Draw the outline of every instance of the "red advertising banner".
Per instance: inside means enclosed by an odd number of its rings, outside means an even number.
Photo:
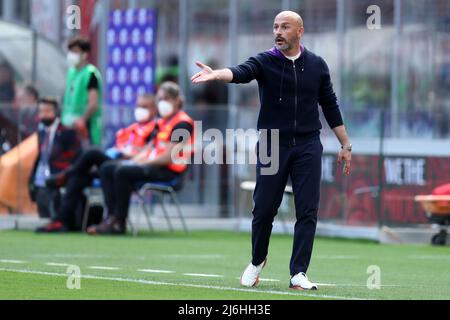
[[[429,194],[436,187],[450,182],[450,157],[385,156],[380,160],[379,156],[369,155],[354,155],[352,163],[353,171],[350,177],[344,177],[340,168],[336,164],[336,155],[325,154],[322,161],[323,169],[320,220],[331,220],[349,225],[375,225],[379,224],[394,226],[424,224],[428,222],[424,211],[420,204],[414,202],[414,196],[422,194]]]

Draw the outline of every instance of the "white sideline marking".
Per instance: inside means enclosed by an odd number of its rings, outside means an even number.
[[[183,283],[174,283],[153,281],[138,279],[134,279],[114,277],[106,277],[90,275],[81,275],[81,278],[87,279],[102,280],[143,284],[154,285],[198,288],[220,290],[226,291],[241,292],[262,293],[278,295],[319,298],[345,300],[368,300],[368,299],[330,295],[312,294],[314,293],[294,292],[256,289],[215,286]],[[0,268],[0,271],[30,274],[53,276],[63,277],[67,277],[67,274],[63,273],[57,273],[29,270]]]
[[[335,284],[319,283],[315,283],[317,286],[322,287],[367,287],[367,285],[359,284]],[[268,279],[260,278],[260,281],[265,282],[280,282],[280,280],[276,279]],[[400,285],[379,285],[382,287],[403,287]],[[240,280],[239,276],[237,279],[238,280]]]
[[[315,283],[317,286],[322,287],[363,287],[361,288],[366,287],[368,286],[365,284],[333,284],[319,283]],[[404,287],[401,285],[380,285],[380,287]]]
[[[50,262],[45,264],[48,266],[52,266],[61,267],[65,267],[69,266],[69,264],[63,263],[56,263]]]
[[[121,268],[114,267],[98,266],[90,266],[87,268],[95,270],[118,270]]]
[[[176,273],[175,271],[163,270],[144,269],[140,270],[136,270],[139,272],[150,273],[158,273],[167,274]]]
[[[338,284],[333,284],[319,283],[315,283],[316,285],[320,287],[320,286],[325,287],[336,287],[337,285]]]
[[[280,282],[280,280],[276,279],[261,278],[258,280],[265,282]],[[239,277],[234,278],[237,280],[238,280],[242,279]]]
[[[267,282],[280,282],[280,280],[276,279],[270,279],[264,278],[260,278],[260,281]]]
[[[24,264],[28,262],[25,261],[17,260],[1,259],[0,262],[1,263],[17,264]]]
[[[430,255],[417,255],[413,256],[410,256],[407,258],[411,259],[426,260],[450,260],[450,256],[431,255]]]
[[[187,273],[186,273],[182,274],[185,276],[200,277],[204,277],[217,278],[221,278],[225,277],[222,275],[206,274]]]
[[[106,255],[86,254],[70,254],[56,253],[54,254],[35,254],[31,255],[34,257],[43,258],[69,258],[82,259],[87,258],[85,259],[92,258],[107,258],[111,257]]]

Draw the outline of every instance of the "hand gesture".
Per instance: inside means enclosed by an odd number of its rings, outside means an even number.
[[[351,165],[352,153],[348,150],[344,149],[340,151],[338,157],[338,165],[341,165],[343,161],[344,163],[344,167],[343,171],[346,176],[350,175],[351,171]]]
[[[191,79],[192,83],[194,84],[198,84],[210,81],[212,81],[216,80],[214,72],[211,67],[208,66],[200,62],[196,62],[197,66],[202,69],[201,71],[194,75]]]

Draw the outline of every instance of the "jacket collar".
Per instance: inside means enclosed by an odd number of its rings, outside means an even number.
[[[275,57],[277,57],[283,59],[287,59],[283,53],[274,46],[269,51],[268,49],[267,53]],[[302,55],[306,53],[307,50],[306,49],[302,44],[300,47]]]

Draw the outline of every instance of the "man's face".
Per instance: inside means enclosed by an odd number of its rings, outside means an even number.
[[[304,30],[297,19],[295,17],[288,14],[279,14],[275,19],[273,29],[273,33],[275,37],[275,45],[279,51],[287,51],[291,49],[295,46],[299,44],[302,35]]]
[[[41,103],[39,104],[38,113],[38,118],[40,122],[46,121],[47,120],[48,122],[53,121],[57,118],[56,117],[55,111],[53,105],[46,103]]]

